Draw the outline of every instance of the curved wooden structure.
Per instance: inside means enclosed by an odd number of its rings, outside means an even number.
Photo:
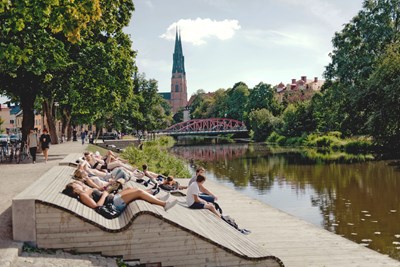
[[[53,168],[29,188],[13,199],[13,231],[15,240],[32,242],[41,248],[52,248],[73,250],[77,252],[100,253],[107,256],[121,256],[126,260],[136,260],[142,263],[160,263],[164,266],[283,266],[282,262],[251,241],[245,236],[206,210],[191,210],[186,207],[178,205],[167,212],[161,207],[142,201],[133,201],[120,217],[110,220],[106,219],[78,201],[60,193],[69,181],[74,168],[62,166],[58,166]],[[130,186],[141,186],[131,181]]]

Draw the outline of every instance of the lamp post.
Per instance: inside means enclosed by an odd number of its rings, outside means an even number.
[[[57,109],[59,106],[59,102],[54,102],[54,124],[56,128],[56,132],[57,142],[56,142],[58,145],[59,141],[59,137],[58,139],[59,131],[58,129],[57,131]]]

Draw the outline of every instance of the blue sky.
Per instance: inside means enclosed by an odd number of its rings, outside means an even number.
[[[133,49],[138,51],[137,64],[139,71],[145,73],[147,78],[157,79],[160,92],[169,92],[172,67],[172,58],[174,47],[175,29],[178,24],[181,31],[189,97],[199,89],[211,92],[221,88],[227,89],[240,81],[245,82],[250,88],[262,81],[274,85],[280,82],[289,83],[292,78],[299,79],[304,75],[311,79],[318,76],[321,80],[325,66],[330,62],[328,55],[332,50],[331,40],[335,32],[341,30],[344,24],[350,21],[362,7],[363,0],[200,0],[135,0],[135,9],[130,24],[125,30],[133,41]],[[2,103],[4,99],[0,97]]]

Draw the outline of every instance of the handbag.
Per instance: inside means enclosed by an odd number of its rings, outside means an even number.
[[[121,213],[120,211],[116,209],[115,205],[111,203],[108,203],[104,205],[96,208],[95,211],[104,217],[108,219],[112,219],[118,217]]]

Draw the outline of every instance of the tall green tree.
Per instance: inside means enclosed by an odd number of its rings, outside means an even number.
[[[37,96],[41,94],[42,85],[52,79],[52,73],[64,68],[70,64],[64,44],[58,37],[65,38],[71,43],[77,43],[81,38],[82,30],[92,23],[100,19],[101,15],[100,4],[98,0],[72,1],[65,0],[55,1],[43,1],[39,0],[25,1],[0,1],[0,91],[20,101],[23,111],[23,135],[25,139],[28,131],[34,124],[34,104]]]
[[[253,88],[249,90],[250,93],[247,108],[247,112],[249,112],[265,108],[266,109],[276,116],[280,113],[280,107],[275,97],[275,91],[273,87],[269,84],[268,84],[261,82],[258,84]]]
[[[242,121],[246,118],[246,114],[247,114],[246,110],[248,101],[249,94],[250,94],[248,86],[243,82],[238,82],[232,88],[227,90],[227,96],[225,99],[226,110],[225,111],[225,117],[232,119],[236,119]]]
[[[368,117],[368,112],[366,109],[369,103],[370,99],[366,98],[365,90],[368,85],[368,80],[377,67],[377,61],[384,51],[386,46],[399,40],[400,18],[400,0],[365,0],[363,4],[363,9],[348,23],[344,27],[342,31],[336,33],[332,41],[334,49],[331,54],[332,61],[326,68],[325,77],[329,80],[338,82],[337,86],[327,89],[332,90],[339,88],[343,97],[340,103],[339,113],[345,114],[342,126],[345,126],[346,130],[353,134],[363,134],[368,133],[367,125]]]
[[[369,99],[369,104],[366,109],[368,116],[367,125],[370,133],[378,143],[385,146],[385,147],[398,150],[400,147],[400,44],[396,43],[387,47],[385,52],[378,61],[376,69],[368,81],[368,85],[365,91],[364,97]]]

